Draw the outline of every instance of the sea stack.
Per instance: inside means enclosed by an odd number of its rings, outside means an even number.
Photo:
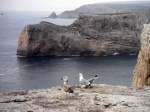
[[[52,12],[51,15],[48,16],[48,18],[57,18],[57,16],[55,12]]]
[[[144,28],[141,35],[141,49],[139,53],[137,62],[136,66],[134,70],[134,75],[133,79],[132,86],[135,87],[150,86],[150,24],[146,24],[145,23]]]

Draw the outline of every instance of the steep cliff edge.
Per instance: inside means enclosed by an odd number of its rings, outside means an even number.
[[[149,86],[150,86],[150,24],[146,24],[145,23],[144,28],[141,35],[141,50],[140,50],[136,66],[134,72],[134,74],[132,86],[134,87]]]
[[[108,55],[112,55],[115,53],[134,53],[139,51],[140,47],[140,36],[142,28],[144,23],[148,23],[149,21],[149,16],[145,15],[144,13],[139,15],[140,14],[133,13],[131,14],[120,14],[98,15],[80,15],[78,19],[71,25],[67,26],[60,26],[50,23],[46,22],[42,22],[39,24],[26,26],[19,37],[17,54],[19,55],[26,56],[49,56],[53,55],[58,56],[69,56],[76,55],[80,56],[82,55],[87,56],[94,55],[92,56]]]
[[[93,88],[83,89],[85,88],[76,88],[74,91],[75,94],[71,94],[66,97],[66,93],[60,89],[62,88],[60,87],[54,87],[50,89],[37,90],[19,91],[0,93],[0,112],[149,112],[150,108],[150,87],[134,88],[130,88],[121,86],[101,85],[103,84],[99,85],[93,85]]]

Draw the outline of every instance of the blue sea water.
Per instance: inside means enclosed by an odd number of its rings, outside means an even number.
[[[24,90],[32,89],[51,88],[49,87],[62,85],[61,77],[67,75],[70,79],[70,84],[77,84],[79,78],[78,73],[82,72],[85,78],[90,78],[97,74],[100,77],[94,83],[101,84],[107,84],[118,85],[131,86],[132,79],[133,75],[133,71],[137,60],[137,55],[120,55],[112,56],[90,57],[19,57],[16,55],[17,45],[18,38],[25,25],[32,24],[36,24],[42,21],[46,21],[51,22],[58,25],[67,25],[72,24],[75,19],[57,19],[43,18],[48,16],[51,12],[4,12],[3,11],[4,15],[0,15],[0,91],[6,91],[19,90],[26,89]]]

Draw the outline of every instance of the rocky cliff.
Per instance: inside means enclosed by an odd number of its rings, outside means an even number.
[[[59,16],[58,14],[58,18],[78,18],[78,17],[81,13],[84,14],[101,14],[116,13],[134,12],[138,12],[142,10],[149,9],[150,9],[150,2],[148,1],[128,1],[126,2],[116,2],[100,3],[90,4],[84,5],[74,10],[62,12]]]
[[[133,83],[131,84],[135,87],[148,86],[150,86],[150,24],[146,24],[145,23],[144,28],[141,35],[141,50],[140,50],[136,66],[134,72]]]
[[[119,86],[104,85],[100,84],[102,85],[95,85],[94,84],[92,88],[83,89],[85,88],[77,88],[74,90],[74,94],[66,95],[66,93],[60,89],[62,88],[60,87],[54,87],[50,89],[40,90],[17,91],[11,92],[0,93],[0,112],[149,112],[150,108],[150,87],[134,88],[130,88]]]
[[[140,14],[133,13],[131,14],[119,14],[97,15],[80,15],[78,19],[71,25],[67,26],[59,26],[51,23],[45,22],[40,22],[40,24],[26,26],[19,37],[17,54],[19,55],[26,56],[49,56],[53,55],[58,56],[70,56],[74,55],[81,56],[81,55],[88,56],[113,55],[115,53],[134,53],[139,51],[140,47],[140,36],[142,28],[144,23],[148,23],[149,21],[149,16],[145,15],[144,13],[139,15]]]

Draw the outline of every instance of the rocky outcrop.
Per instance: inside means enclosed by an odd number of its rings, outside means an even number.
[[[141,35],[141,50],[140,50],[136,66],[134,71],[133,84],[132,82],[133,87],[149,86],[150,86],[150,24],[146,24],[145,23],[144,28]]]
[[[125,2],[116,2],[100,3],[90,4],[84,5],[74,10],[62,12],[60,15],[57,16],[60,18],[78,18],[78,17],[81,13],[84,14],[102,14],[117,13],[121,13],[134,12],[138,12],[142,10],[149,9],[150,9],[150,2],[148,1],[129,1]]]
[[[55,12],[52,12],[51,15],[48,16],[48,18],[57,18],[57,16]]]
[[[120,14],[98,15],[80,15],[78,19],[71,25],[67,26],[61,26],[55,25],[51,23],[46,22],[42,22],[39,24],[26,26],[19,37],[17,54],[19,55],[26,56],[49,56],[53,55],[58,56],[70,56],[74,55],[81,56],[93,56],[108,55],[112,55],[115,53],[134,53],[139,51],[140,47],[140,37],[141,31],[143,27],[143,24],[149,22],[149,18],[144,13],[139,15],[139,14],[134,13],[132,14]]]
[[[104,85],[100,84],[102,85],[95,85],[94,84],[92,88],[83,89],[85,88],[77,88],[74,90],[74,94],[66,95],[66,93],[60,89],[62,88],[60,87],[54,87],[50,89],[21,91],[17,91],[11,92],[0,93],[0,112],[111,112],[123,112],[121,111],[128,112],[149,112],[150,108],[150,87],[136,88],[130,88],[119,86]]]
[[[66,12],[62,12],[62,13],[58,15],[58,18],[70,18],[71,19],[78,18],[78,17],[80,13],[73,11],[64,11]]]

